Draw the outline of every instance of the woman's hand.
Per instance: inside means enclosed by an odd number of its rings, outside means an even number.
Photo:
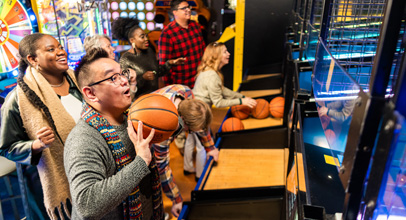
[[[242,98],[242,104],[245,105],[246,105],[251,108],[255,107],[257,104],[256,100],[252,99],[253,98],[245,97],[247,98]]]
[[[137,155],[140,156],[146,163],[148,167],[152,159],[151,150],[150,152],[149,144],[153,137],[154,137],[155,129],[152,129],[152,130],[149,135],[146,139],[143,139],[143,123],[139,120],[138,127],[138,133],[136,133],[130,120],[128,120],[128,125],[127,130],[130,138],[133,144]]]
[[[55,136],[53,130],[49,127],[42,127],[36,134],[37,138],[33,143],[32,148],[33,154],[37,154],[41,152],[45,149],[49,147],[51,143],[55,140]]]
[[[155,71],[148,71],[143,74],[143,79],[151,81],[155,79]]]
[[[174,65],[184,64],[186,60],[186,58],[184,57],[180,57],[180,58],[169,60],[169,64]]]

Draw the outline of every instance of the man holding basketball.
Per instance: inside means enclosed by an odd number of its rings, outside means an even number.
[[[164,218],[159,174],[154,157],[151,153],[149,146],[154,134],[154,129],[145,140],[142,135],[142,121],[137,128],[140,132],[136,134],[131,123],[127,122],[126,111],[131,103],[130,91],[128,79],[128,72],[121,71],[119,64],[108,57],[107,51],[97,48],[85,54],[75,72],[76,77],[84,98],[83,108],[81,117],[67,139],[64,152],[64,164],[67,177],[69,182],[72,199],[72,219],[127,219],[134,216],[138,219],[153,219],[159,220]]]
[[[207,104],[200,100],[195,99],[191,89],[186,86],[178,84],[170,85],[155,91],[154,93],[160,94],[166,97],[172,101],[176,107],[180,116],[178,131],[171,137],[169,139],[158,144],[153,144],[154,152],[161,178],[162,187],[165,194],[172,200],[173,204],[171,212],[176,218],[180,214],[183,200],[181,196],[178,188],[173,179],[172,172],[169,166],[169,144],[173,141],[175,136],[181,132],[184,131],[191,133],[195,133],[207,152],[207,157],[212,156],[215,161],[217,161],[219,152],[215,146],[209,130],[209,127],[212,119],[212,115],[210,107]],[[200,158],[205,163],[207,158]]]

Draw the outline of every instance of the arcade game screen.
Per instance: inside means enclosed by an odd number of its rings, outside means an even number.
[[[39,17],[38,22],[40,32],[54,36],[65,48],[68,54],[68,64],[73,70],[81,58],[85,53],[83,46],[83,42],[86,37],[97,34],[110,36],[110,26],[107,0],[93,1],[78,1],[58,0],[54,1],[48,0],[36,0],[35,2]]]

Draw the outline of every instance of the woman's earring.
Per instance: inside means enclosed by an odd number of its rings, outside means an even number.
[[[132,47],[135,48],[135,43],[132,43]]]
[[[39,64],[37,63],[35,67],[36,70],[39,71]]]

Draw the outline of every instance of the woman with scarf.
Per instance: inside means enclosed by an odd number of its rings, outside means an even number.
[[[140,95],[152,92],[158,89],[158,78],[168,74],[173,64],[174,65],[182,64],[185,62],[185,58],[180,58],[169,60],[163,65],[159,65],[157,60],[155,51],[149,47],[148,36],[139,25],[139,21],[134,18],[125,18],[119,17],[113,21],[112,26],[113,38],[128,41],[132,47],[132,48],[123,54],[120,59],[120,65],[123,70],[127,69],[131,69],[135,71],[137,75],[136,79],[138,88],[133,97],[133,99],[139,97]]]
[[[67,54],[64,49],[54,37],[36,32],[23,38],[19,46],[19,54],[21,58],[19,65],[19,75],[17,81],[17,87],[9,93],[2,106],[1,113],[1,125],[0,155],[19,163],[26,165],[25,176],[28,186],[30,206],[33,219],[62,219],[70,218],[71,202],[68,183],[63,164],[63,154],[65,139],[80,117],[82,98],[73,73],[69,68],[67,61]],[[42,190],[31,187],[36,183],[35,174],[39,174]],[[41,213],[34,205],[42,206],[42,201],[46,209]],[[43,191],[43,200],[37,198]],[[31,204],[34,200],[39,201],[35,204]],[[30,197],[32,192],[35,198]]]

